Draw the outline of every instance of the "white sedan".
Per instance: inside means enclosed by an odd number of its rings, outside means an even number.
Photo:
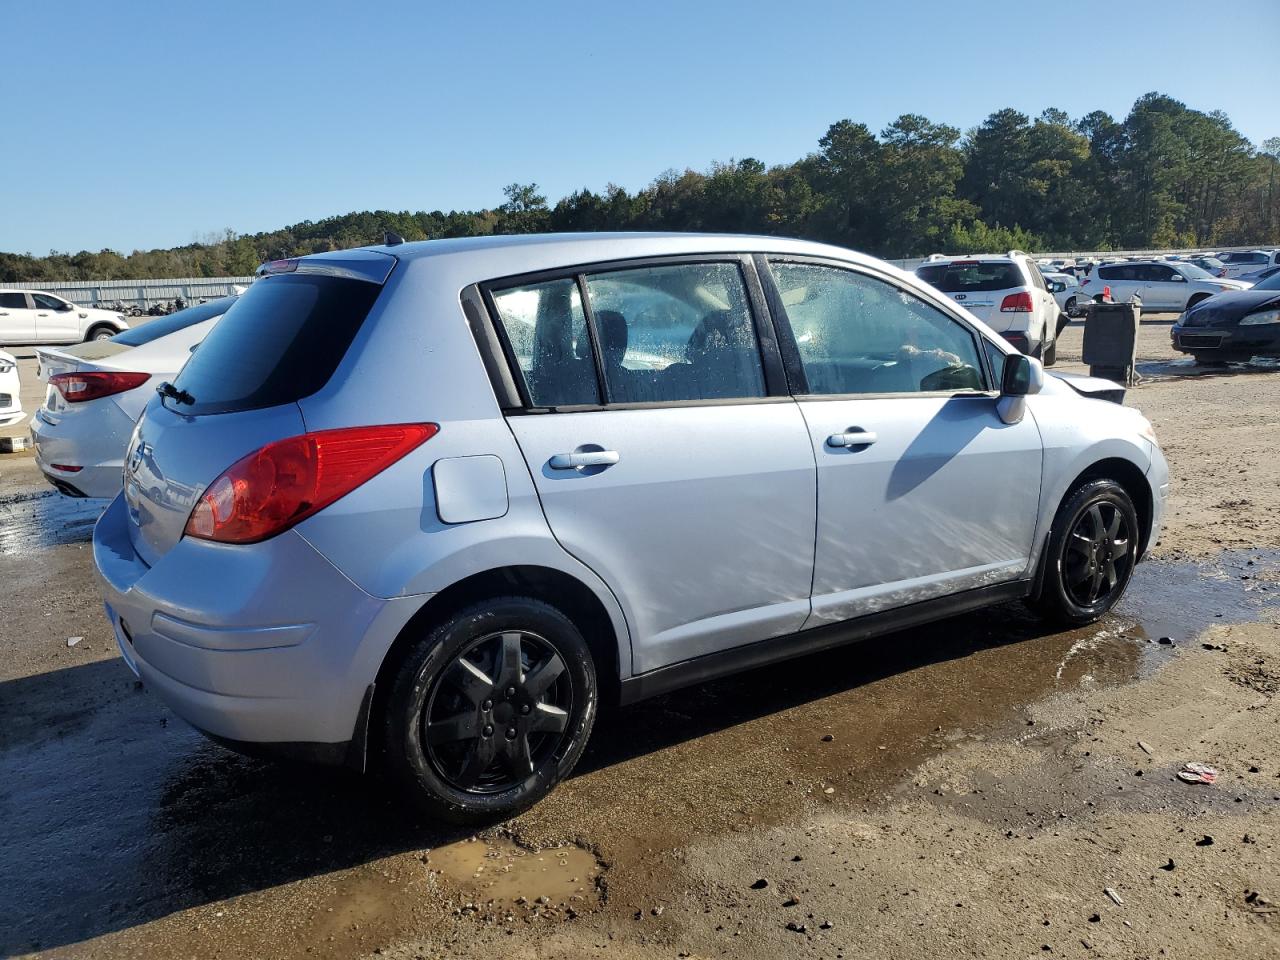
[[[45,402],[31,419],[36,462],[51,484],[66,495],[81,497],[113,498],[121,489],[124,454],[139,415],[161,381],[171,380],[236,298],[228,297],[195,306],[147,323],[105,341],[93,341],[63,349],[45,348],[37,349],[38,375],[48,383]]]
[[[24,415],[20,400],[20,381],[15,356],[0,350],[0,426],[6,426],[20,421]]]

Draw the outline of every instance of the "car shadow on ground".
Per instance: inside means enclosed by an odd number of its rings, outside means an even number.
[[[181,722],[138,684],[118,657],[0,683],[0,953],[72,944],[197,906],[362,864],[391,854],[449,843],[473,832],[426,821],[379,777],[249,759],[215,745]],[[970,655],[982,649],[1037,640],[1047,629],[1017,604],[994,615],[978,613],[731,677],[603,714],[577,773],[591,773],[732,726],[875,682],[883,677]]]
[[[1135,369],[1144,379],[1155,380],[1174,378],[1213,378],[1275,373],[1280,370],[1280,358],[1256,358],[1247,362],[1234,362],[1215,364],[1203,364],[1188,356],[1176,359],[1138,362]]]

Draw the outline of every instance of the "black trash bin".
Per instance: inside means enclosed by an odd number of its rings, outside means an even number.
[[[1135,379],[1136,345],[1139,327],[1140,311],[1138,305],[1127,303],[1094,303],[1087,304],[1083,348],[1083,361],[1089,365],[1091,376],[1114,380],[1132,387]]]

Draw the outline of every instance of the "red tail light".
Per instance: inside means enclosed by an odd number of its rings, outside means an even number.
[[[1020,292],[1022,293],[1011,294],[1005,297],[1000,308],[1000,312],[1030,312],[1034,309],[1032,299],[1030,292]]]
[[[273,537],[351,492],[438,433],[438,424],[424,423],[337,429],[304,434],[268,444],[233,464],[205,490],[189,517],[185,530],[187,536],[227,543],[254,543]]]
[[[68,403],[84,402],[120,393],[140,386],[151,378],[151,374],[136,372],[103,372],[58,373],[49,378],[49,384],[58,390]]]

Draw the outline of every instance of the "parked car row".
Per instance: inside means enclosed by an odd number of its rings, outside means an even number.
[[[629,702],[717,676],[1007,599],[1024,598],[1045,615],[1073,625],[1094,621],[1114,605],[1161,526],[1169,475],[1149,422],[1116,402],[1114,383],[1051,376],[1008,344],[1052,352],[1059,306],[1026,255],[934,261],[930,282],[844,249],[776,238],[598,234],[441,240],[326,253],[266,265],[170,382],[151,392],[124,453],[124,487],[95,526],[93,551],[109,619],[126,663],[178,714],[226,745],[354,766],[383,763],[433,815],[466,823],[508,816],[544,796],[579,761],[602,698]],[[963,307],[972,291],[1004,335]]]

